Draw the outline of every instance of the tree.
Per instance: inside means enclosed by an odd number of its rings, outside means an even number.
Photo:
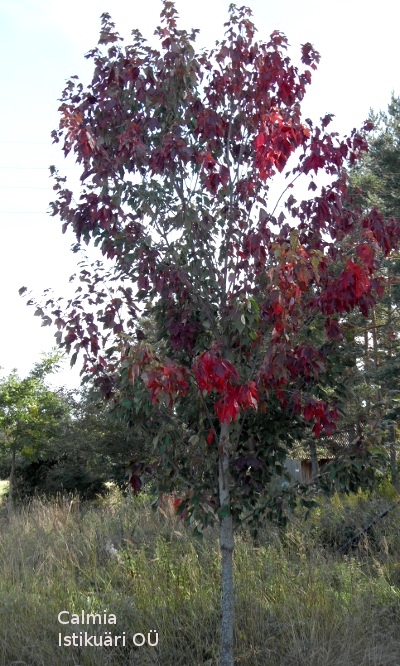
[[[380,421],[389,441],[392,482],[396,489],[400,490],[396,456],[396,427],[400,413],[399,403],[400,389],[399,380],[400,358],[399,332],[400,316],[400,292],[399,279],[400,255],[395,253],[383,261],[383,270],[389,282],[383,299],[371,312],[369,320],[364,322],[364,346],[363,362],[368,393],[366,400],[367,410],[370,416]],[[386,114],[370,112],[370,119],[374,124],[374,130],[369,140],[369,152],[363,156],[362,160],[351,169],[350,180],[354,198],[365,212],[372,205],[379,205],[380,210],[387,216],[400,217],[400,99],[393,95]]]
[[[15,468],[15,492],[22,499],[38,493],[49,496],[65,492],[78,493],[82,499],[91,499],[106,493],[108,489],[107,482],[113,482],[126,489],[128,462],[132,453],[132,443],[129,436],[134,433],[131,428],[112,417],[109,406],[103,402],[99,403],[86,386],[84,390],[76,391],[57,390],[57,398],[63,407],[54,436],[43,441],[33,457],[21,457]],[[138,444],[138,428],[135,428],[135,449]]]
[[[325,387],[329,382],[331,352],[343,337],[341,315],[357,308],[366,316],[383,290],[378,258],[380,252],[387,257],[400,238],[398,222],[384,220],[375,208],[366,214],[354,208],[348,194],[345,165],[354,163],[367,148],[366,134],[371,124],[341,140],[326,130],[333,116],[326,115],[318,126],[301,118],[301,102],[320,57],[309,43],[301,47],[301,71],[286,58],[287,39],[275,31],[268,42],[256,42],[250,9],[231,6],[224,39],[210,52],[194,52],[195,31],[178,30],[174,2],[164,0],[160,27],[155,31],[162,44],[159,51],[149,46],[138,31],[133,31],[133,44],[124,48],[108,14],[103,14],[99,46],[86,54],[94,63],[93,81],[87,89],[72,77],[62,95],[60,128],[53,133],[55,143],[62,139],[65,155],[73,150],[82,171],[79,203],[54,167],[56,197],[52,212],[74,231],[78,244],[92,241],[113,264],[107,271],[100,263],[82,266],[76,297],[67,302],[49,297],[36,312],[58,327],[57,340],[75,358],[84,351],[84,373],[94,376],[99,391],[134,419],[140,414],[166,424],[153,438],[154,460],[144,462],[162,488],[177,483],[181,494],[176,503],[178,512],[199,527],[218,521],[222,559],[222,666],[233,666],[233,575],[234,529],[247,521],[256,523],[266,512],[281,515],[286,489],[267,495],[275,471],[282,473],[284,460],[298,430],[311,423],[315,435],[334,432],[338,409]],[[267,199],[270,179],[285,170],[290,179],[283,196],[285,210],[278,217]],[[137,323],[144,313],[153,317],[159,334],[154,346]],[[310,198],[297,202],[290,190],[299,177],[309,180]],[[136,460],[131,481],[138,489],[144,467]],[[319,187],[314,180],[318,172],[330,175],[331,184]],[[315,347],[310,331],[315,329],[324,340]],[[297,163],[288,160],[296,153]]]
[[[371,109],[369,119],[374,125],[374,130],[369,140],[369,150],[358,164],[354,166],[351,172],[351,183],[354,190],[353,196],[363,208],[377,205],[384,215],[398,217],[400,209],[400,97],[396,98],[393,93],[387,112],[374,113]]]
[[[47,388],[44,382],[45,376],[49,373],[54,371],[58,363],[58,356],[54,355],[44,358],[41,362],[36,364],[27,377],[21,380],[14,370],[8,377],[0,378],[0,443],[4,451],[11,455],[8,500],[9,511],[13,506],[15,475],[17,455],[30,460],[35,460],[46,445],[56,435],[59,422],[63,415],[65,407],[57,394]]]

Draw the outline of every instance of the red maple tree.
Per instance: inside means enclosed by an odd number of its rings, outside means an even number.
[[[286,56],[287,39],[275,30],[268,42],[256,41],[250,9],[231,6],[225,36],[212,52],[195,53],[195,34],[178,29],[174,2],[164,0],[161,26],[155,31],[162,45],[156,51],[134,30],[133,44],[124,47],[108,14],[103,14],[100,44],[86,55],[94,64],[93,80],[87,89],[72,77],[62,95],[60,128],[52,133],[55,142],[62,140],[65,155],[73,151],[82,171],[79,203],[54,168],[56,197],[52,212],[74,231],[78,242],[94,242],[113,264],[106,280],[99,266],[81,269],[79,293],[63,306],[50,298],[47,303],[58,329],[58,341],[76,356],[83,350],[85,371],[92,373],[106,398],[123,396],[129,412],[161,408],[183,424],[179,439],[157,437],[154,472],[186,479],[176,505],[179,512],[206,525],[212,515],[220,523],[223,576],[222,666],[233,666],[233,599],[232,562],[234,525],[281,507],[282,496],[273,504],[265,491],[275,470],[279,470],[298,426],[310,422],[316,435],[333,432],[339,411],[321,389],[334,363],[333,352],[342,339],[343,315],[357,308],[366,316],[385,287],[379,272],[379,257],[388,255],[399,242],[399,221],[383,219],[376,209],[365,215],[354,207],[348,193],[346,167],[366,152],[369,123],[342,139],[326,130],[333,117],[327,114],[318,125],[302,118],[300,105],[320,57],[309,43],[301,47],[301,71]],[[288,185],[282,199],[282,210],[277,217],[268,197],[270,179],[287,168]],[[153,317],[158,332],[157,345],[135,330],[143,313]],[[310,195],[297,202],[291,188],[299,177],[308,178]],[[331,177],[328,185],[319,186],[314,177],[321,172]],[[141,465],[136,465],[132,483],[138,489]],[[109,298],[104,286],[112,280],[115,286]]]

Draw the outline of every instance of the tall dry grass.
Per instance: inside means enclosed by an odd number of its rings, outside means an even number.
[[[154,515],[146,500],[136,499],[130,507],[116,494],[99,504],[81,505],[76,498],[60,498],[53,502],[37,499],[8,517],[5,511],[0,517],[0,665],[41,666],[104,666],[108,665],[175,666],[217,665],[219,652],[220,584],[220,564],[217,533],[210,532],[198,542],[167,507]],[[378,513],[385,500],[371,501],[361,496],[345,502],[338,498],[323,504],[306,524],[298,515],[285,532],[267,525],[255,546],[248,534],[239,534],[235,554],[236,610],[235,642],[236,664],[244,666],[400,666],[400,511],[394,512],[348,556],[337,556],[336,543],[374,512]],[[115,613],[118,625],[97,627],[98,634],[110,629],[114,635],[126,631],[127,647],[58,647],[59,632],[93,631],[93,627],[60,625],[56,619],[60,610]],[[159,646],[135,648],[130,640],[134,633],[146,633],[156,628],[159,638]]]

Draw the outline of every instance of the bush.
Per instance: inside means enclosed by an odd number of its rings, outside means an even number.
[[[53,497],[61,492],[76,493],[83,499],[90,500],[97,496],[106,494],[107,490],[106,479],[99,476],[82,466],[75,460],[69,460],[64,457],[60,460],[42,460],[31,463],[20,459],[15,476],[15,495],[21,501],[32,497],[37,494]]]
[[[360,491],[356,494],[344,495],[335,494],[332,498],[320,498],[318,507],[312,512],[308,521],[304,522],[301,516],[302,512],[298,511],[295,521],[292,525],[296,524],[298,530],[302,529],[305,541],[312,547],[335,553],[350,539],[357,535],[385,510],[393,505],[393,501],[381,496],[377,493],[371,496],[365,492]],[[353,550],[365,547],[376,553],[382,551],[393,552],[400,552],[400,506],[375,523],[359,540],[354,543]],[[300,519],[303,523],[300,529]]]

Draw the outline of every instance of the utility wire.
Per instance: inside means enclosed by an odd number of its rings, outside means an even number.
[[[46,190],[48,191],[54,189],[50,187],[41,187],[29,186],[25,186],[21,185],[23,186],[0,186],[0,189],[20,189],[39,190]]]
[[[46,145],[51,146],[55,144],[53,144],[48,142],[38,141],[0,141],[0,144],[3,145],[7,144],[14,145]]]
[[[49,214],[45,211],[1,211],[0,209],[0,214],[9,215],[17,214],[26,215],[47,215]]]
[[[26,167],[16,166],[18,167],[10,166],[0,166],[0,169],[21,170],[44,170],[49,171],[49,167]],[[80,169],[76,167],[63,167],[62,171],[67,170],[71,170],[80,171]]]

